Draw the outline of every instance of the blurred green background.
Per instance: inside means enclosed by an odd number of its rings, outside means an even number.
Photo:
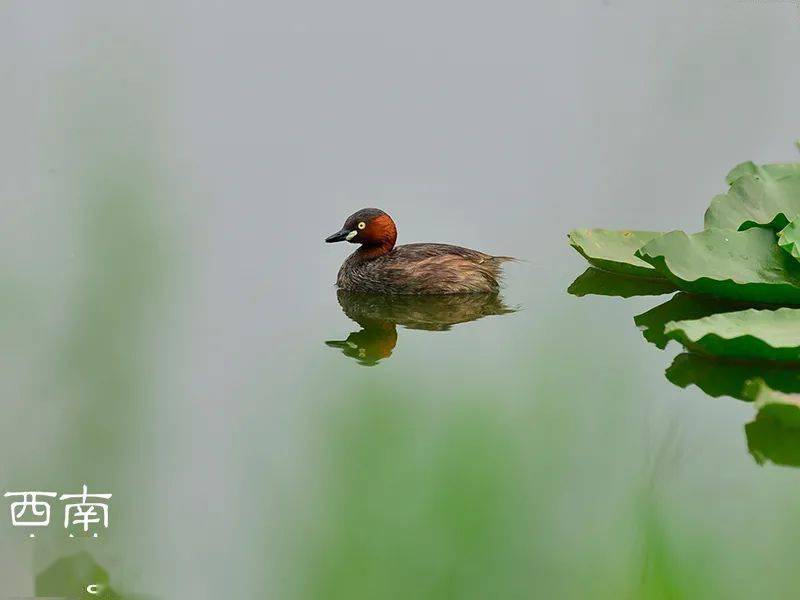
[[[70,539],[57,520],[31,540],[25,531],[0,522],[0,595],[78,595],[92,579],[109,584],[107,598],[790,598],[800,583],[793,555],[800,533],[798,470],[747,450],[766,439],[750,405],[696,387],[674,345],[663,351],[646,342],[632,320],[669,296],[572,296],[565,291],[586,267],[563,237],[576,226],[698,230],[705,207],[737,161],[795,161],[800,81],[788,69],[800,42],[797,7],[790,3],[572,1],[542,5],[508,2],[477,7],[454,3],[179,3],[21,2],[0,2],[0,349],[0,381],[5,409],[0,441],[2,489],[113,492],[110,528],[97,539]],[[446,241],[527,260],[510,266],[502,305],[365,307],[339,299],[332,284],[345,249],[321,243],[349,214],[362,206],[380,206],[397,220],[401,241]],[[711,381],[730,381],[712,368]]]

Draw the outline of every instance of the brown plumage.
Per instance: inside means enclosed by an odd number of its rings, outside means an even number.
[[[416,243],[395,247],[397,230],[390,216],[378,209],[369,208],[358,211],[349,217],[340,231],[328,237],[325,242],[348,241],[362,246],[347,259],[338,272],[337,283],[339,288],[350,291],[387,294],[451,294],[496,292],[499,288],[502,263],[513,259],[509,257],[494,256],[459,246],[434,243]]]

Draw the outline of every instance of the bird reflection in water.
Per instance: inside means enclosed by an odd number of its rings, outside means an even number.
[[[391,356],[398,340],[397,325],[410,329],[433,331],[448,331],[453,325],[473,321],[488,316],[509,314],[517,310],[506,305],[498,293],[434,295],[427,296],[366,294],[337,290],[337,297],[344,313],[360,326],[361,330],[350,333],[346,340],[333,340],[324,342],[330,347],[339,348],[345,356],[355,359],[362,365],[371,366]]]

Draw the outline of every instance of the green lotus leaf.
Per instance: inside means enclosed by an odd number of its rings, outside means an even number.
[[[745,302],[779,304],[800,304],[800,263],[778,247],[773,231],[758,228],[741,232],[713,229],[690,235],[680,231],[673,231],[653,240],[637,251],[637,255],[655,267],[682,290]]]
[[[800,163],[790,163],[770,164],[758,166],[751,161],[747,161],[736,166],[726,175],[726,182],[731,185],[744,175],[759,175],[764,172],[771,177],[782,177],[795,174],[800,173]]]
[[[784,427],[780,422],[767,418],[757,418],[744,426],[747,440],[748,450],[758,464],[762,465],[769,461],[777,465],[793,467],[800,467],[800,432],[795,428]]]
[[[568,235],[570,245],[574,248],[591,264],[596,267],[610,272],[639,277],[660,278],[660,274],[649,264],[636,257],[635,252],[642,246],[651,240],[661,235],[661,232],[643,231],[616,231],[601,229],[574,229]]]
[[[676,340],[689,350],[697,353],[721,358],[747,360],[784,361],[793,362],[800,361],[800,309],[781,308],[776,310],[761,310],[751,309],[729,313],[717,314],[699,319],[670,322],[665,327],[665,333],[668,338]]]
[[[727,193],[719,195],[713,199],[705,214],[705,228],[715,228],[735,230],[743,230],[755,227],[764,227],[778,231],[800,216],[800,165],[775,165],[760,167],[746,163],[734,169],[728,177],[732,182]]]
[[[713,398],[726,396],[745,401],[751,401],[751,397],[745,395],[748,382],[756,378],[764,380],[773,389],[788,393],[800,393],[800,370],[780,364],[744,363],[717,361],[709,357],[688,353],[677,355],[665,373],[667,379],[676,386],[684,388],[694,385]]]
[[[800,394],[787,393],[771,388],[763,378],[754,378],[748,382],[744,391],[745,397],[753,402],[755,407],[758,411],[759,417],[768,417],[776,420],[785,426],[800,430]]]
[[[572,295],[580,297],[590,295],[612,296],[626,298],[637,296],[647,296],[668,294],[677,290],[671,282],[665,280],[647,279],[625,276],[600,270],[591,266],[569,286],[567,292]]]
[[[646,340],[661,349],[665,348],[669,340],[665,334],[664,329],[667,323],[673,321],[695,319],[718,313],[740,310],[747,307],[739,303],[703,296],[692,295],[684,292],[680,292],[664,303],[657,306],[646,312],[634,317],[634,323],[642,332]]]
[[[796,219],[778,233],[778,244],[784,251],[788,253],[796,259],[800,261],[800,219]]]
[[[753,401],[758,411],[756,419],[745,427],[749,451],[758,463],[762,464],[768,460],[778,465],[800,466],[800,395],[786,393],[773,389],[763,379],[754,379],[747,384],[745,395]]]

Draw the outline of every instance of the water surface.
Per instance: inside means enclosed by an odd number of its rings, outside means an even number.
[[[0,73],[3,79],[0,203],[0,379],[5,411],[0,439],[2,489],[113,492],[111,526],[98,537],[69,537],[58,519],[33,538],[0,521],[0,593],[14,596],[74,594],[89,578],[107,583],[122,598],[725,598],[790,597],[800,582],[794,557],[800,526],[797,439],[755,420],[755,412],[734,390],[750,373],[701,361],[662,341],[654,325],[686,304],[668,288],[611,287],[566,244],[565,233],[575,226],[697,230],[728,169],[742,160],[795,160],[800,82],[787,69],[800,41],[796,7],[788,3],[590,2],[485,5],[407,3],[391,9],[371,4],[147,3],[124,8],[90,1],[66,4],[6,2],[0,22]],[[502,296],[430,301],[348,297],[332,285],[349,248],[322,243],[349,213],[376,205],[395,217],[401,242],[445,242],[525,259],[509,266]],[[794,386],[793,373],[760,373],[777,384]]]

